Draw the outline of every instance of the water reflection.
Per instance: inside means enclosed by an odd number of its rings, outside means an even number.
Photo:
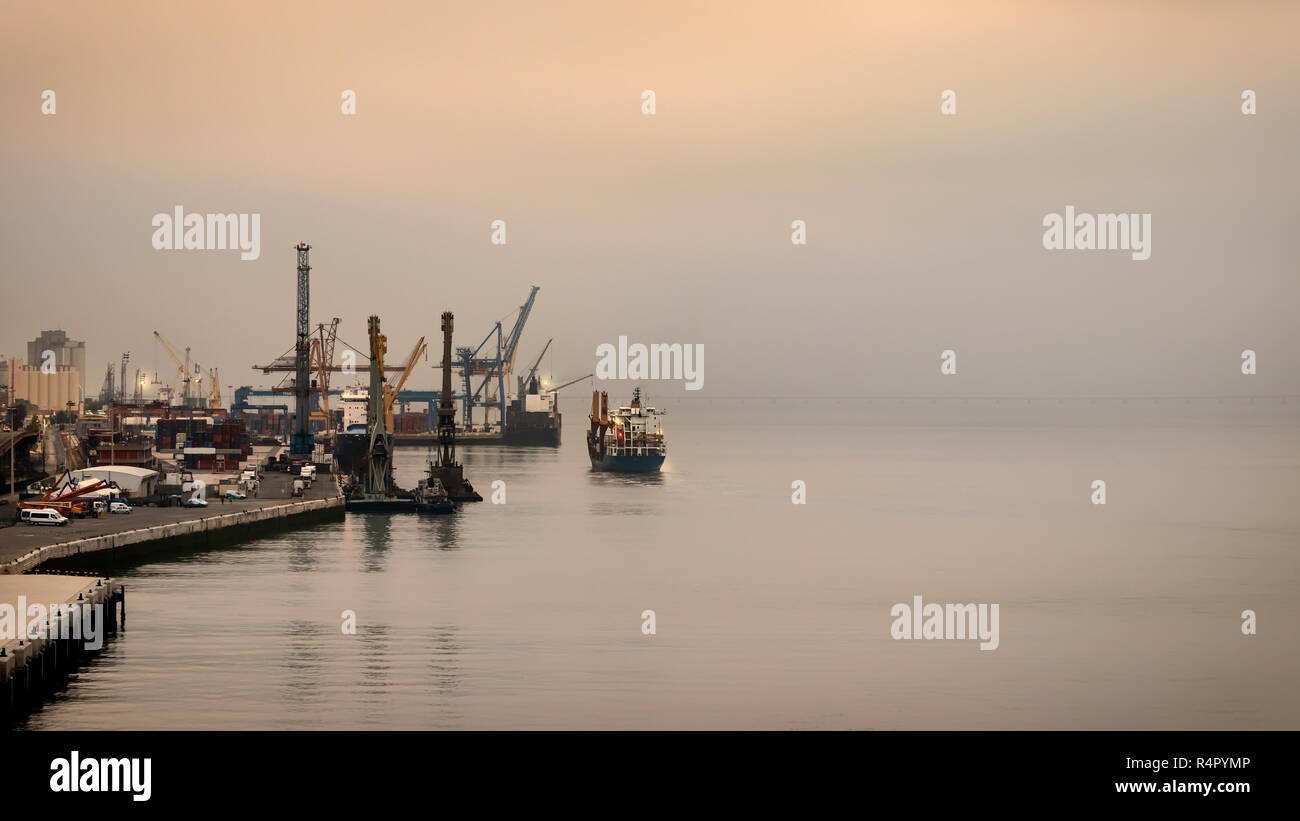
[[[362,536],[362,570],[367,573],[382,572],[385,568],[391,537],[393,514],[373,513],[355,514],[361,520]],[[349,514],[349,519],[353,519],[353,514]]]
[[[663,485],[666,480],[666,474],[662,471],[650,473],[621,473],[605,471],[599,471],[592,468],[588,475],[590,484],[594,487],[627,486],[650,486]]]
[[[286,626],[287,647],[281,665],[285,672],[281,689],[281,699],[291,712],[301,713],[316,710],[321,700],[321,681],[323,672],[325,632],[320,625],[304,620],[291,620]]]
[[[289,572],[309,572],[315,569],[317,563],[315,546],[316,542],[310,537],[305,537],[301,534],[294,534],[290,539],[291,546],[287,553],[287,564]]]
[[[452,696],[461,682],[461,671],[459,659],[463,647],[456,635],[457,629],[455,625],[442,625],[433,628],[428,640],[429,648],[429,660],[430,682],[437,693],[443,696]]]
[[[487,503],[462,503],[457,509],[450,514],[433,515],[423,514],[417,514],[423,532],[432,534],[433,540],[439,550],[454,550],[459,549],[460,545],[459,535],[461,526],[459,519],[469,512],[464,509],[467,505],[473,508]]]
[[[390,628],[387,623],[379,623],[359,625],[356,648],[362,659],[361,678],[357,688],[357,701],[364,709],[363,722],[377,726],[386,724],[380,711],[381,706],[389,703],[390,672],[393,666],[393,660],[390,656]]]

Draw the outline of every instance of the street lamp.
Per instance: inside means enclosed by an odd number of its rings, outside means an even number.
[[[15,484],[14,453],[17,442],[17,433],[13,428],[13,416],[17,405],[5,407],[9,417],[10,441],[9,445],[10,455],[10,472],[9,483],[10,493],[15,493]]]

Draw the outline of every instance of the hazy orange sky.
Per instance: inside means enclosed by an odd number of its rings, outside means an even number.
[[[0,354],[20,354],[41,329],[61,328],[88,344],[87,393],[97,392],[105,365],[129,349],[135,365],[173,372],[151,339],[154,329],[221,373],[223,385],[270,384],[250,368],[293,345],[295,242],[312,243],[312,322],[342,317],[341,338],[364,345],[366,315],[380,313],[391,349],[403,357],[420,334],[435,339],[441,310],[457,312],[457,344],[475,344],[537,284],[542,288],[519,355],[531,360],[550,336],[557,379],[593,371],[595,346],[626,334],[632,341],[702,343],[707,347],[705,395],[1300,393],[1297,262],[1297,4],[1286,3],[625,4],[621,3],[2,3],[0,66],[3,258]],[[1070,205],[1087,212],[1151,212],[1154,253],[1141,263],[1120,252],[1045,252],[1042,217]],[[154,251],[150,218],[179,205],[188,212],[261,213],[261,259],[247,262],[231,251]],[[1238,370],[1243,347],[1258,351],[1259,375],[1246,379]],[[958,375],[940,376],[938,354],[958,351]],[[808,246],[789,243],[793,219],[808,222]],[[940,92],[957,91],[957,116],[940,115]],[[489,243],[494,219],[507,220],[508,245]],[[1242,116],[1242,89],[1258,94],[1258,114]],[[356,90],[357,115],[340,113],[342,90]],[[57,92],[57,115],[41,114],[42,90]],[[420,368],[410,385],[433,388],[437,371]],[[657,93],[657,114],[641,114],[642,90]]]

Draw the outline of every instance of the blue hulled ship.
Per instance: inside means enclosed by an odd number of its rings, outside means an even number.
[[[594,470],[618,472],[657,472],[666,459],[666,445],[658,417],[662,414],[654,408],[646,408],[641,405],[640,388],[635,388],[631,405],[618,408],[612,415],[608,409],[608,397],[606,392],[593,392],[592,412],[589,417],[591,424],[587,437],[589,456]]]

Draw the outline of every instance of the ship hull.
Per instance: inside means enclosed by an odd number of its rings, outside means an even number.
[[[558,447],[561,443],[562,415],[558,412],[551,414],[537,412],[529,413],[521,413],[513,406],[507,414],[507,421],[502,434],[502,444],[513,446],[545,446]]]
[[[589,455],[593,470],[608,472],[645,473],[658,472],[666,459],[665,455],[644,453],[638,454],[615,454],[607,453],[603,455],[589,451]]]
[[[346,512],[371,513],[417,512],[418,506],[414,499],[404,498],[384,498],[382,499],[345,499],[345,508]]]
[[[561,443],[561,430],[557,427],[508,426],[502,437],[502,444],[513,446],[543,446],[558,447]]]
[[[337,436],[335,444],[334,457],[338,462],[340,475],[347,477],[359,471],[364,465],[367,456],[368,438],[365,434],[343,433]]]

